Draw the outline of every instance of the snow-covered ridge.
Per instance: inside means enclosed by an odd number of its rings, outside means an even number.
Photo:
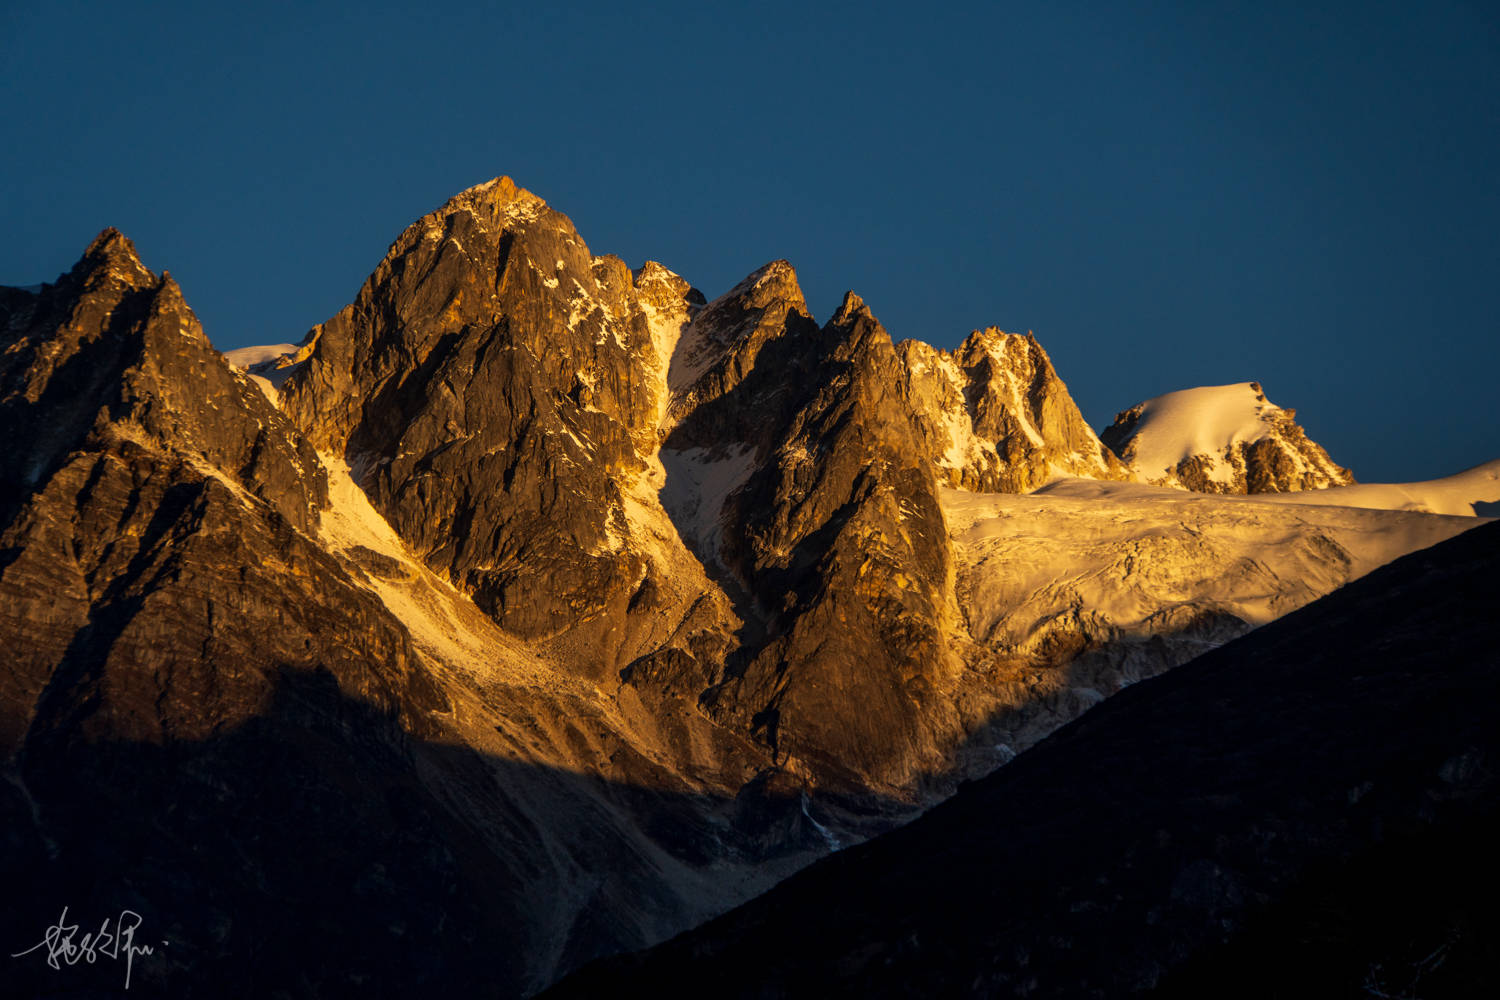
[[[691,286],[680,276],[655,261],[648,261],[632,273],[637,302],[645,316],[653,353],[648,365],[648,373],[657,402],[657,423],[660,427],[666,418],[673,386],[670,377],[672,362],[683,334],[701,307],[701,296],[696,304],[690,300]]]
[[[284,343],[278,344],[253,346],[235,349],[223,352],[225,358],[232,367],[247,370],[255,366],[277,361],[287,355],[295,354],[298,348],[296,344]]]
[[[1267,623],[1400,556],[1474,527],[1474,519],[1352,507],[1294,506],[1256,497],[1203,495],[1135,484],[1068,479],[1026,496],[942,490],[941,501],[962,569],[965,607],[974,638],[1003,652],[1027,654],[1041,650],[1056,630],[1083,628],[1096,639],[1171,638],[1166,623],[1205,612],[1232,616],[1249,627]]]
[[[1193,388],[1169,393],[1150,399],[1139,405],[1140,412],[1126,446],[1134,465],[1148,478],[1160,478],[1183,461],[1202,454],[1219,455],[1229,445],[1252,442],[1270,436],[1272,427],[1266,417],[1284,412],[1268,400],[1257,382],[1243,382],[1227,385]],[[1228,471],[1221,465],[1215,468],[1214,478],[1220,478]]]
[[[1280,495],[1264,495],[1256,499],[1293,504],[1323,505],[1405,511],[1446,515],[1491,517],[1500,516],[1500,458],[1454,475],[1434,480],[1400,484],[1359,484]]]
[[[1119,414],[1101,436],[1142,481],[1218,493],[1258,493],[1298,491],[1352,483],[1354,478],[1306,436],[1295,422],[1295,411],[1272,404],[1258,382],[1243,382],[1181,390],[1149,399]]]
[[[279,405],[279,394],[282,384],[301,368],[311,354],[314,341],[310,336],[300,344],[286,343],[245,347],[222,352],[230,367],[248,376],[274,405]]]

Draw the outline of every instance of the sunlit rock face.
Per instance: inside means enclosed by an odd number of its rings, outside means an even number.
[[[645,576],[645,562],[623,544],[627,484],[654,451],[662,388],[651,325],[636,295],[631,272],[619,258],[592,255],[567,218],[503,178],[462,193],[403,232],[352,304],[311,333],[311,355],[283,390],[285,410],[319,449],[346,457],[376,508],[429,566],[452,580],[508,629],[526,637],[554,635],[585,620],[621,615]],[[653,312],[684,308],[685,288],[674,303],[656,281]]]
[[[757,367],[732,391],[734,408],[756,416],[755,468],[729,500],[723,558],[749,590],[766,626],[767,641],[706,697],[715,714],[752,727],[778,754],[828,774],[901,785],[924,767],[940,766],[943,747],[958,735],[946,695],[959,664],[945,641],[953,606],[951,550],[937,498],[937,478],[921,447],[919,426],[900,390],[900,362],[887,331],[852,292],[822,330],[801,323],[761,350]],[[682,430],[693,434],[695,420],[688,418]]]
[[[73,270],[8,318],[9,340],[0,369],[0,432],[10,444],[4,451],[3,601],[9,665],[3,674],[6,748],[14,750],[47,732],[69,741],[91,732],[136,739],[194,738],[255,714],[268,689],[255,667],[327,665],[370,701],[398,710],[425,685],[410,673],[412,650],[377,602],[357,593],[311,538],[328,499],[326,475],[316,455],[289,420],[213,349],[171,277],[148,272],[124,237],[111,230],[100,235]],[[220,659],[246,665],[222,674],[214,668]]]
[[[1027,492],[1060,475],[1117,480],[1128,478],[1122,465],[1088,426],[1035,336],[1010,334],[991,328],[973,333],[956,349],[942,352],[916,340],[900,344],[904,391],[919,419],[925,450],[946,485],[983,492]]]
[[[1309,439],[1295,420],[1295,410],[1281,408],[1270,402],[1258,382],[1182,390],[1148,400],[1120,413],[1100,437],[1146,482],[1212,493],[1275,493],[1322,489],[1353,484],[1354,478],[1350,471],[1334,463],[1323,448]]]

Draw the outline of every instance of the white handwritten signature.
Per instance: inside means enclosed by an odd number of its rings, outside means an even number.
[[[132,910],[122,910],[111,931],[111,918],[105,918],[96,933],[86,933],[78,938],[79,924],[68,924],[68,909],[65,905],[58,921],[47,929],[41,941],[30,948],[10,956],[16,959],[43,949],[47,965],[55,970],[85,961],[92,965],[100,958],[115,960],[123,957],[126,964],[124,989],[129,990],[134,957],[141,955],[150,955],[155,951],[151,945],[135,945],[134,938],[143,918]]]

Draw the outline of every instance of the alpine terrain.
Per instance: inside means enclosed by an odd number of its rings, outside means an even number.
[[[828,318],[812,315],[788,261],[770,261],[711,299],[665,265],[593,254],[570,219],[504,176],[464,191],[402,232],[348,305],[297,340],[220,353],[169,273],[150,270],[123,234],[105,229],[68,272],[36,288],[0,288],[0,632],[9,654],[0,676],[0,871],[11,891],[0,931],[19,950],[56,921],[138,916],[131,985],[172,995],[531,995],[591,960],[653,945],[729,911],[818,859],[905,824],[973,779],[1042,774],[1028,749],[1120,691],[1206,653],[1227,690],[1290,683],[1282,666],[1230,643],[1418,549],[1462,553],[1500,497],[1500,463],[1432,483],[1360,486],[1253,383],[1172,393],[1134,407],[1096,436],[1035,336],[976,330],[952,351],[894,338],[853,291]],[[52,969],[38,951],[5,962],[11,992],[118,990],[123,971],[115,961]],[[995,810],[1060,809],[1057,801],[1016,797]],[[1140,685],[1126,702],[1140,718],[1160,685]],[[1151,982],[1171,963],[1151,957],[1134,981]],[[1173,961],[1202,942],[1173,936]],[[1125,708],[1104,717],[1130,740]],[[943,816],[979,801],[971,788]]]

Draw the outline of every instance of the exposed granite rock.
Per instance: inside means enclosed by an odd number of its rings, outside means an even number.
[[[508,629],[531,638],[592,628],[601,653],[613,621],[625,617],[629,600],[645,576],[645,561],[623,544],[626,516],[623,482],[641,473],[655,448],[662,387],[638,359],[656,356],[649,323],[635,299],[631,273],[618,258],[592,256],[569,220],[504,177],[462,193],[403,232],[352,304],[312,333],[315,344],[305,366],[282,389],[283,408],[320,449],[347,457],[375,506],[427,565],[452,580]]]
[[[714,404],[728,395],[753,372],[763,348],[784,338],[791,344],[815,337],[818,327],[809,312],[792,266],[780,259],[758,269],[698,313],[684,333],[673,356],[670,377],[674,390],[667,418],[674,431],[669,445],[678,451],[696,446],[714,448],[733,442],[762,444],[767,424],[774,426],[778,420],[756,409]],[[800,403],[799,389],[791,388],[774,401],[764,394],[759,402],[773,402],[783,411]],[[778,356],[772,364],[796,363],[791,358]]]
[[[0,681],[0,734],[10,755],[0,797],[7,883],[28,900],[45,884],[66,885],[78,900],[183,901],[171,933],[181,959],[155,969],[153,985],[206,996],[232,981],[252,992],[525,992],[596,955],[652,943],[734,905],[810,859],[894,823],[965,776],[985,773],[1020,747],[1178,655],[1141,641],[1121,654],[1114,625],[1082,605],[1099,575],[1017,583],[1028,567],[997,560],[1032,523],[998,508],[960,545],[948,520],[953,484],[990,491],[1027,491],[1055,474],[1118,479],[1035,340],[984,331],[953,353],[893,342],[855,295],[820,329],[786,261],[772,262],[711,303],[666,267],[591,255],[567,219],[503,178],[462,193],[403,233],[351,305],[296,344],[258,353],[264,382],[234,372],[208,345],[173,281],[148,272],[120,234],[106,231],[70,275],[38,290],[0,289],[0,431],[15,445],[0,452],[0,628],[16,664]],[[1166,583],[1116,615],[1207,645],[1246,623],[1216,602],[1265,599],[1249,561],[1214,553],[1144,575]],[[281,906],[336,943],[339,961],[320,962],[275,909]],[[88,832],[146,802],[122,854]],[[1336,545],[1308,557],[1339,581],[1352,571]],[[196,847],[238,863],[221,872]],[[1127,551],[1137,565],[1162,546]]]
[[[10,315],[10,336],[0,360],[0,406],[4,406],[4,433],[10,444],[0,455],[0,509],[5,523],[31,488],[44,481],[86,436],[144,436],[165,441],[183,454],[221,469],[233,484],[266,501],[296,527],[307,528],[316,522],[316,510],[327,498],[317,458],[289,424],[247,381],[232,372],[209,342],[170,275],[154,276],[140,264],[128,239],[108,229],[95,240],[72,271],[36,297],[32,312]]]
[[[1128,478],[1125,469],[1088,426],[1034,335],[1020,336],[989,328],[972,333],[959,348],[946,352],[910,339],[899,344],[906,395],[920,422],[925,450],[947,485],[984,492],[1028,492],[1057,475],[1116,480]]]
[[[901,784],[941,759],[941,746],[955,734],[951,712],[941,695],[957,666],[943,639],[952,603],[952,570],[933,472],[920,446],[917,425],[900,392],[900,363],[890,337],[860,299],[851,293],[821,332],[800,321],[783,324],[780,334],[762,345],[759,364],[717,401],[760,420],[755,470],[726,503],[723,559],[746,585],[765,621],[768,641],[705,698],[717,715],[748,723],[783,760],[800,761],[829,782]],[[713,408],[706,406],[678,428],[691,441],[700,421],[719,427]]]
[[[3,452],[6,516],[0,532],[0,586],[7,592],[5,628],[15,667],[3,676],[5,748],[15,751],[29,730],[56,729],[74,740],[99,723],[114,737],[133,739],[191,738],[252,716],[265,695],[266,678],[249,666],[328,666],[359,697],[396,709],[416,681],[406,672],[412,653],[399,627],[383,623],[384,608],[367,595],[352,591],[336,562],[308,539],[328,498],[325,473],[311,449],[281,414],[212,348],[170,276],[149,273],[121,234],[107,229],[72,271],[44,293],[28,324],[11,332],[0,372],[0,434],[18,445]],[[215,667],[221,657],[245,665],[225,674]],[[160,688],[166,677],[173,678],[170,698]]]

